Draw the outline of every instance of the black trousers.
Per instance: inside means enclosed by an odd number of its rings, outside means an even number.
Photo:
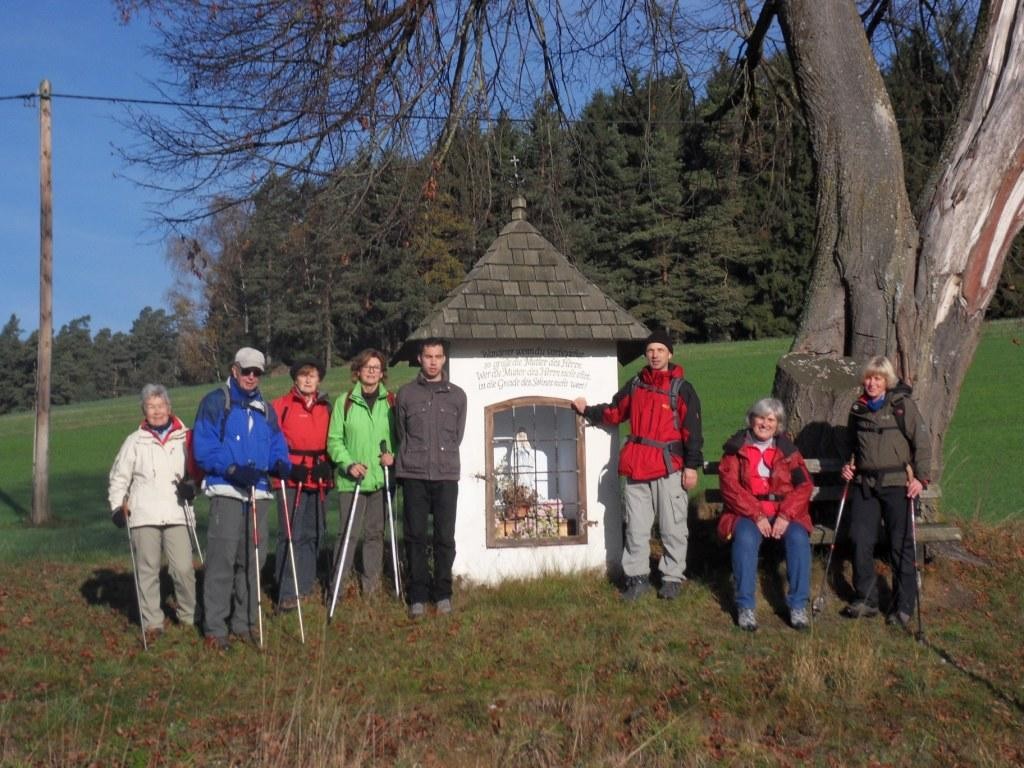
[[[435,602],[452,597],[452,568],[455,556],[455,524],[459,482],[452,480],[433,481],[402,479],[404,499],[404,537],[409,565],[408,596],[410,603]],[[431,577],[427,553],[428,539],[433,545],[433,573]],[[433,535],[429,537],[429,524],[433,517]]]
[[[877,607],[878,601],[874,555],[880,520],[883,524],[888,541],[888,554],[893,574],[893,602],[890,609],[912,615],[917,599],[915,557],[910,521],[911,510],[905,486],[870,487],[866,484],[853,484],[850,489],[851,511],[850,535],[853,549],[854,586],[858,599]]]

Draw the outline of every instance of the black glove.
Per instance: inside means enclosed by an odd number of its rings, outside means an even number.
[[[127,524],[127,518],[123,505],[112,510],[111,516],[111,520],[116,527],[121,528],[125,528]]]
[[[227,469],[226,478],[233,484],[244,487],[255,487],[263,478],[266,473],[252,466],[245,465],[241,466],[237,465],[232,465]]]
[[[185,503],[189,503],[193,502],[197,494],[197,490],[195,485],[189,478],[183,478],[175,481],[176,493],[179,502]]]
[[[296,464],[292,465],[288,474],[288,479],[297,484],[306,482],[309,472],[308,468],[302,464]]]
[[[332,479],[334,472],[332,464],[328,461],[319,461],[313,467],[311,473],[313,479],[317,482],[326,482]]]
[[[270,468],[269,473],[272,476],[279,479],[284,480],[289,477],[292,466],[289,462],[279,460]]]

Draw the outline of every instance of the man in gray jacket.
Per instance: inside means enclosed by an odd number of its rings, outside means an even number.
[[[467,398],[463,390],[448,381],[445,374],[446,346],[442,339],[430,338],[422,341],[417,359],[421,369],[416,379],[399,389],[395,410],[399,448],[396,460],[396,476],[402,483],[404,495],[404,535],[409,565],[409,614],[414,619],[424,616],[427,601],[435,602],[438,613],[446,614],[452,611],[452,570],[455,554],[455,525],[460,469],[459,447],[465,432]],[[430,573],[427,558],[428,521],[433,515],[433,578]]]

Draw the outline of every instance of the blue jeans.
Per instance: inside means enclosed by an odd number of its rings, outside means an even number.
[[[325,537],[325,519],[326,501],[320,502],[320,489],[302,490],[296,510],[295,505],[295,488],[287,488],[287,495],[292,533],[292,546],[295,557],[295,569],[299,584],[299,596],[307,597],[314,591],[321,540]],[[288,558],[287,536],[279,490],[277,499],[278,515],[278,525],[276,561],[279,602],[295,598],[296,592],[293,582],[291,564]]]
[[[733,534],[731,553],[737,604],[740,609],[755,607],[755,594],[758,554],[763,538],[754,521],[741,516],[737,521]],[[805,608],[809,597],[811,556],[808,532],[797,523],[790,523],[782,537],[785,548],[788,585],[787,604],[790,609]]]

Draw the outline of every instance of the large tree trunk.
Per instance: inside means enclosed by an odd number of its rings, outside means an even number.
[[[941,469],[941,443],[977,342],[984,310],[993,295],[1008,247],[1022,224],[1024,141],[1024,31],[1024,0],[997,0],[980,23],[974,56],[979,63],[965,91],[963,105],[918,230],[906,195],[900,142],[891,104],[852,1],[791,0],[780,3],[779,13],[811,137],[817,171],[817,233],[813,274],[806,308],[794,346],[776,371],[776,390],[787,405],[802,448],[813,455],[836,455],[823,425],[843,425],[857,381],[848,374],[872,354],[887,354],[910,384],[931,423],[937,480]]]
[[[921,244],[915,273],[909,276],[907,293],[897,325],[903,368],[914,384],[916,398],[926,406],[930,422],[936,466],[941,467],[943,440],[979,339],[984,313],[996,290],[1009,248],[1024,222],[1024,0],[992,0],[981,19],[973,53],[974,66],[961,102],[960,112],[940,160],[935,185],[923,196],[920,229]]]

